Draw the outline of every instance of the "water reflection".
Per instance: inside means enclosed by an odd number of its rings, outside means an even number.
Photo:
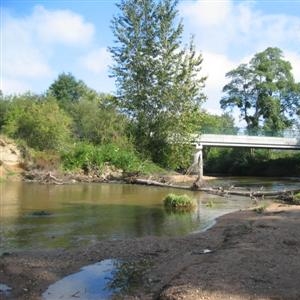
[[[224,198],[199,192],[185,191],[163,188],[116,184],[79,184],[58,186],[34,184],[20,182],[0,183],[0,228],[1,232],[0,239],[0,253],[21,249],[59,247],[72,247],[81,244],[87,244],[102,239],[115,239],[146,236],[146,235],[167,236],[183,235],[204,229],[211,225],[216,217],[225,213],[250,206],[251,202],[248,198],[236,197]],[[194,212],[181,214],[166,212],[161,201],[169,193],[181,194],[186,193],[197,200],[199,206]],[[206,203],[211,201],[215,204],[209,208]]]
[[[86,267],[82,268],[80,272],[70,275],[49,286],[46,292],[44,292],[42,296],[44,300],[55,300],[60,299],[71,300],[75,299],[96,300],[107,299],[119,290],[117,289],[107,287],[109,283],[112,279],[116,268],[116,260],[109,259]]]
[[[148,261],[144,259],[137,261],[124,261],[113,259],[107,259],[100,262],[84,267],[78,272],[65,277],[64,278],[49,286],[42,296],[44,300],[52,300],[63,299],[70,300],[75,298],[89,300],[109,299],[113,296],[119,296],[118,299],[123,294],[129,294],[142,285],[144,273],[151,265]]]
[[[12,289],[12,288],[5,284],[1,283],[0,284],[0,296],[3,295],[9,295]]]

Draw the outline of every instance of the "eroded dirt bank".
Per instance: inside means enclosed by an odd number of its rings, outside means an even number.
[[[146,261],[147,268],[143,270],[138,287],[132,291],[116,298],[119,299],[229,299],[300,299],[300,207],[280,204],[272,204],[267,210],[260,214],[253,211],[242,211],[226,215],[220,218],[215,226],[206,232],[179,238],[164,238],[148,237],[137,239],[114,241],[103,241],[86,248],[79,248],[71,250],[31,251],[6,254],[1,257],[0,264],[0,283],[6,284],[13,288],[10,296],[1,295],[0,299],[41,299],[41,295],[51,283],[70,273],[78,271],[80,267],[108,258],[117,258],[132,261]],[[204,255],[204,249],[209,249],[213,251]]]

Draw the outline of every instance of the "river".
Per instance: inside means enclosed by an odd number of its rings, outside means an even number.
[[[60,248],[67,248],[90,244],[102,239],[118,239],[138,237],[149,235],[160,236],[173,236],[184,235],[204,230],[213,224],[216,217],[229,212],[250,207],[253,201],[248,198],[238,197],[221,197],[204,193],[155,187],[120,184],[83,184],[61,185],[44,185],[35,183],[15,182],[1,182],[0,187],[0,228],[1,232],[0,241],[0,254],[13,251],[35,249]],[[299,181],[293,180],[286,181],[270,179],[266,180],[258,179],[234,179],[218,180],[214,183],[221,185],[238,185],[248,189],[262,187],[266,189],[291,188],[299,186]],[[195,198],[199,207],[190,213],[176,213],[166,211],[163,205],[163,199],[168,193],[187,194]]]

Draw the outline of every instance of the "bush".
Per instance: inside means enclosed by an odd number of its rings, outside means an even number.
[[[150,162],[141,160],[136,153],[133,148],[129,146],[126,148],[121,148],[113,144],[107,144],[100,146],[95,146],[90,144],[84,143],[79,143],[73,147],[70,151],[62,153],[62,159],[64,168],[68,170],[72,170],[81,169],[88,173],[89,171],[97,169],[101,171],[104,165],[107,164],[111,165],[126,172],[131,172],[148,173],[161,170],[157,166]]]
[[[127,133],[128,121],[126,117],[118,112],[116,107],[112,104],[109,103],[109,95],[96,95],[91,99],[81,99],[81,101],[73,105],[70,112],[73,118],[73,128],[76,138],[95,145],[101,145],[111,143],[124,146],[128,141]]]
[[[5,117],[3,128],[4,133],[6,133],[11,138],[24,140],[28,146],[36,150],[59,150],[63,148],[70,139],[70,128],[71,120],[64,111],[60,109],[56,101],[52,99],[47,99],[28,94],[27,94],[16,99],[11,103],[10,108]]]
[[[292,204],[296,205],[300,205],[300,193],[298,193],[293,196]]]
[[[164,200],[164,206],[169,209],[182,210],[191,210],[195,207],[195,203],[194,200],[187,195],[179,195],[173,194],[171,193],[166,196]]]

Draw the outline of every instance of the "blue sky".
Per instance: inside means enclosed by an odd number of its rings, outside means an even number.
[[[71,72],[77,79],[81,79],[89,86],[98,91],[114,93],[114,80],[108,76],[108,67],[112,62],[106,47],[113,45],[113,38],[110,27],[111,17],[119,12],[115,5],[117,1],[101,0],[75,0],[69,1],[1,0],[1,88],[5,94],[21,93],[29,90],[38,93],[43,93],[61,72]],[[184,27],[184,41],[188,40],[191,34],[195,35],[196,49],[202,54],[204,59],[202,75],[208,75],[205,91],[209,98],[203,107],[213,113],[220,113],[219,103],[222,88],[226,82],[225,73],[236,67],[241,63],[249,61],[255,53],[262,51],[269,46],[282,48],[284,57],[292,63],[295,79],[300,82],[300,0],[271,1],[267,0],[247,1],[219,0],[181,0],[178,5],[179,17],[183,19]]]

